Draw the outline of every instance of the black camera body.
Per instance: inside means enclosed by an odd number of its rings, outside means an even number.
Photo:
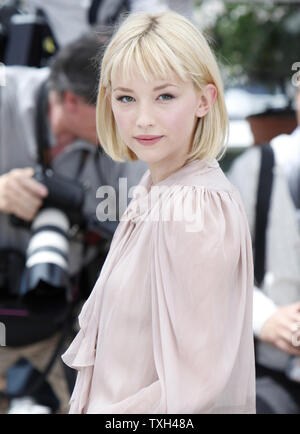
[[[71,224],[83,224],[84,217],[83,216],[83,207],[86,189],[84,185],[74,180],[61,175],[55,172],[50,168],[46,168],[40,165],[36,165],[33,178],[40,183],[47,187],[48,191],[48,196],[44,199],[43,204],[41,209],[46,208],[56,208],[63,211],[68,217]],[[32,223],[24,220],[14,215],[10,216],[11,223],[15,226],[22,227],[30,229]]]
[[[44,199],[43,207],[52,207],[61,209],[68,215],[73,218],[77,213],[77,216],[81,215],[84,201],[85,189],[83,185],[78,182],[56,173],[50,168],[45,168],[39,165],[35,169],[33,178],[48,188],[48,196]]]

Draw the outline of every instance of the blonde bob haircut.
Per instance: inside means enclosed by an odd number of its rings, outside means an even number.
[[[186,162],[196,159],[203,159],[210,160],[215,158],[220,159],[224,153],[228,132],[228,117],[225,105],[223,86],[218,66],[214,56],[205,38],[197,28],[188,20],[177,13],[169,11],[155,14],[141,13],[128,15],[120,26],[106,49],[102,60],[100,81],[98,93],[96,113],[97,132],[100,143],[107,154],[116,161],[134,161],[138,159],[135,153],[131,151],[121,138],[118,132],[112,111],[110,100],[112,79],[116,73],[121,72],[123,76],[128,77],[132,74],[133,68],[137,68],[146,81],[151,81],[154,77],[163,80],[167,80],[171,73],[176,75],[183,81],[192,80],[196,88],[202,90],[207,84],[212,83],[217,87],[217,98],[207,114],[198,120],[195,130],[193,142],[189,153]]]

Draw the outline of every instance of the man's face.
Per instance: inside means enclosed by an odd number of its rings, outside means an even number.
[[[86,103],[83,98],[76,95],[70,91],[66,91],[63,96],[52,90],[49,94],[49,99],[48,114],[50,126],[53,134],[56,140],[56,144],[63,147],[71,143],[77,139],[82,139],[94,144],[98,144],[96,129],[96,110],[95,106]]]

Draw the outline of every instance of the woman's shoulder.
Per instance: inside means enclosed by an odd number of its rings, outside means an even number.
[[[247,220],[239,192],[228,180],[220,169],[215,169],[214,174],[210,171],[210,180],[199,178],[190,182],[177,183],[164,191],[158,192],[153,197],[152,205],[147,216],[152,228],[153,239],[162,240],[161,244],[169,251],[175,250],[179,248],[193,255],[208,250],[206,254],[213,254],[225,244],[234,258],[237,257],[240,246],[241,237],[249,238],[249,232]]]
[[[226,207],[235,207],[234,203],[240,202],[239,192],[227,178],[215,159],[210,163],[198,160],[194,160],[161,182],[151,185],[151,176],[148,170],[141,182],[135,189],[132,201],[126,213],[126,217],[135,221],[157,222],[178,221],[185,222],[186,218],[189,219],[191,214],[194,216],[204,211],[217,213]]]
[[[211,161],[194,160],[185,166],[161,183],[157,184],[159,186],[167,185],[168,186],[177,186],[188,191],[189,188],[195,192],[202,189],[213,191],[235,192],[236,188],[230,182],[221,168],[218,162],[215,159]]]
[[[160,182],[155,184],[152,183],[151,174],[149,168],[144,174],[141,179],[139,184],[134,188],[132,194],[133,198],[141,195],[141,191],[146,195],[156,190],[165,190],[169,187],[169,190],[180,191],[180,188],[190,188],[194,187],[199,189],[204,188],[214,190],[233,191],[237,190],[224,173],[216,159],[209,161],[196,159],[185,165]]]

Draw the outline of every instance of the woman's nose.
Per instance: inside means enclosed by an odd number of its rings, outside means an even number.
[[[154,125],[155,123],[154,119],[154,115],[149,105],[141,105],[138,110],[136,121],[136,125],[140,128],[144,129]]]

